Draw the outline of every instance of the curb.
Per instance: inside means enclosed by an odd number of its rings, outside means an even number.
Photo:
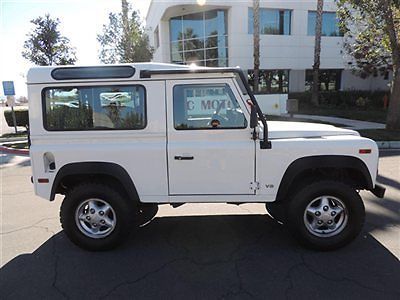
[[[0,143],[7,143],[20,142],[27,141],[27,138],[25,137],[15,137],[11,138],[0,138]]]
[[[29,150],[25,149],[14,149],[3,146],[0,146],[0,152],[3,152],[8,154],[25,155],[29,155]]]
[[[400,141],[376,141],[376,145],[377,144],[379,149],[400,149]]]

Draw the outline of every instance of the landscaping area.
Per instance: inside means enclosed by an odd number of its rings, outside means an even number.
[[[400,141],[400,131],[396,131],[383,129],[365,129],[361,130],[357,130],[360,134],[361,136],[369,138],[376,141]]]
[[[19,142],[15,143],[6,143],[2,145],[2,146],[13,149],[29,149],[29,147],[28,142]]]
[[[29,123],[28,108],[26,107],[15,107],[14,109],[16,124],[17,125],[15,126],[28,128],[29,127]],[[4,110],[4,117],[9,127],[13,127],[14,126],[11,108],[6,110]]]
[[[364,121],[382,123],[386,123],[388,99],[387,92],[379,91],[372,92],[368,91],[332,91],[328,92],[321,92],[319,104],[317,107],[311,103],[311,92],[297,93],[289,93],[289,99],[297,99],[299,102],[299,114],[317,115],[324,116],[338,117]]]
[[[5,138],[3,139],[10,138],[27,138],[27,133],[26,131],[22,131],[22,132],[13,133],[9,133],[1,135],[0,138]]]

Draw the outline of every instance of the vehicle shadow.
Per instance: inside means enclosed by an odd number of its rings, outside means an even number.
[[[2,153],[0,151],[0,169],[3,168],[8,167],[11,165],[14,167],[24,167],[31,166],[31,164],[29,156],[23,155],[18,155],[20,156],[15,155]]]
[[[333,252],[316,252],[301,248],[290,236],[285,228],[266,215],[230,215],[226,216],[196,216],[155,218],[150,224],[142,228],[121,247],[110,252],[86,252],[71,244],[62,231],[56,234],[31,254],[20,255],[5,265],[0,271],[0,287],[2,298],[95,298],[176,299],[257,298],[261,299],[304,298],[373,298],[400,299],[400,264],[398,259],[365,231],[355,242],[344,248]]]
[[[379,152],[379,156],[380,158],[384,157],[388,157],[397,156],[400,154],[400,150],[398,149],[394,150],[380,150]]]
[[[378,175],[377,177],[377,181],[382,184],[386,186],[389,186],[395,189],[400,190],[400,182],[396,180],[392,179],[382,175]]]

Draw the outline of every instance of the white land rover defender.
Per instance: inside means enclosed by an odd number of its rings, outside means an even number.
[[[288,227],[302,244],[316,249],[329,250],[344,246],[356,237],[363,225],[365,213],[359,190],[368,190],[382,198],[386,189],[376,184],[378,165],[378,150],[375,141],[360,137],[357,132],[319,124],[267,121],[248,85],[244,74],[239,68],[194,68],[176,65],[144,63],[140,64],[90,67],[40,67],[30,69],[28,75],[30,135],[33,181],[36,195],[52,201],[57,193],[65,195],[61,208],[60,219],[66,235],[76,244],[86,249],[95,250],[110,249],[121,243],[131,230],[152,219],[156,213],[158,204],[209,203],[264,203],[269,214]]]

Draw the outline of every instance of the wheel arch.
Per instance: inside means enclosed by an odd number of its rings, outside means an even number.
[[[134,201],[139,201],[139,196],[133,181],[127,171],[121,166],[115,163],[107,162],[81,162],[77,163],[72,163],[64,165],[57,173],[51,189],[50,200],[53,201],[56,193],[63,193],[66,189],[66,184],[75,184],[83,180],[105,180],[123,189],[126,195]]]
[[[296,189],[296,185],[312,180],[326,178],[337,180],[349,184],[355,188],[371,190],[373,189],[373,182],[367,166],[363,161],[356,157],[351,156],[333,155],[322,155],[320,156],[313,156],[300,158],[291,163],[285,172],[280,184],[277,195],[276,201],[283,201],[286,197],[290,195],[290,192]]]

